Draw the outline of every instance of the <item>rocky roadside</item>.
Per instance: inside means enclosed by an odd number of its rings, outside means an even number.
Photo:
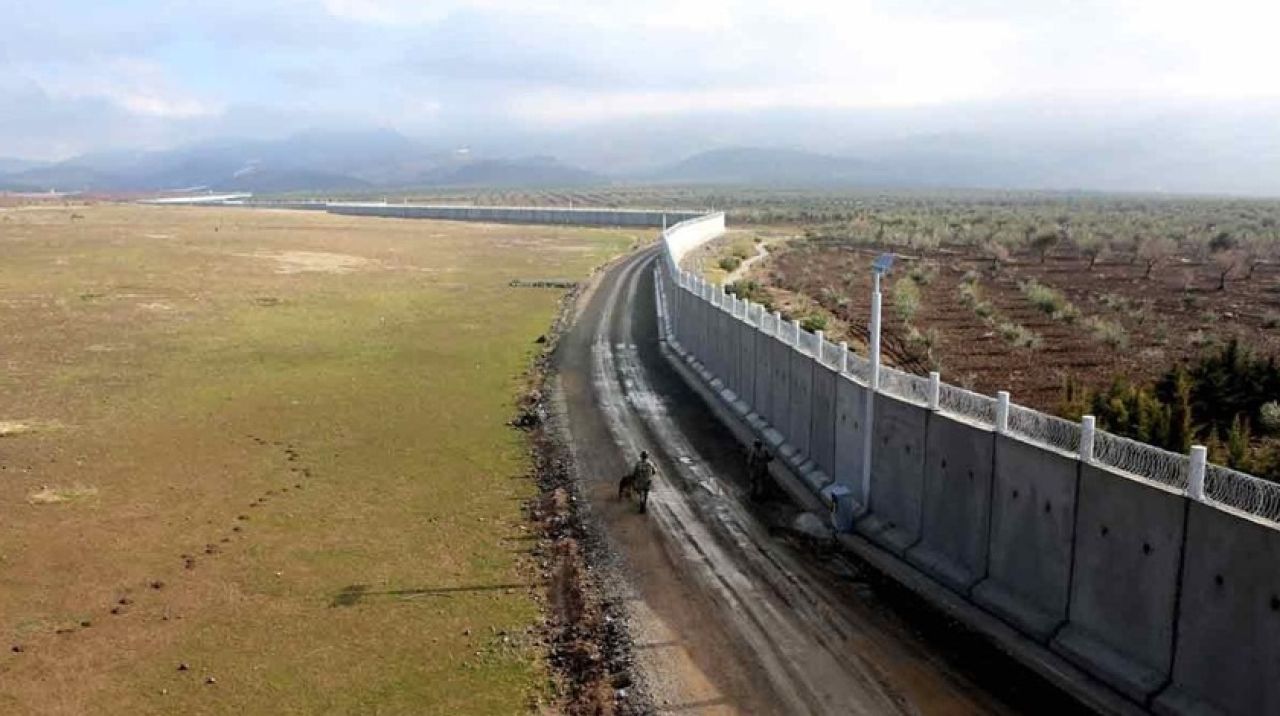
[[[542,634],[557,687],[559,711],[573,716],[646,714],[654,711],[652,700],[638,679],[620,576],[615,573],[611,551],[580,490],[562,418],[550,399],[554,367],[552,360],[559,337],[570,327],[581,288],[576,288],[565,295],[549,333],[538,339],[543,348],[529,372],[526,391],[519,404],[519,415],[511,424],[528,434],[539,493],[526,504],[527,514],[535,526],[539,539],[533,555],[540,583],[545,584],[545,621]]]

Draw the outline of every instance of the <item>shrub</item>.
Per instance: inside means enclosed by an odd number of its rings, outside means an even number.
[[[930,328],[923,332],[911,325],[908,332],[907,339],[908,346],[913,353],[922,358],[934,370],[938,370],[938,363],[933,353],[934,349],[939,344],[941,337],[936,328]]]
[[[917,284],[911,281],[900,281],[895,283],[893,291],[893,300],[896,312],[904,322],[910,322],[918,311],[920,304],[920,292]]]
[[[1234,469],[1244,471],[1254,471],[1249,452],[1251,434],[1248,422],[1243,419],[1238,413],[1233,419],[1228,434],[1227,448],[1228,458],[1228,466]]]
[[[1029,280],[1020,284],[1020,288],[1031,303],[1044,312],[1048,314],[1055,320],[1072,323],[1079,318],[1079,312],[1073,304],[1069,302],[1061,292],[1034,280]]]
[[[936,275],[936,271],[924,264],[916,264],[908,273],[908,278],[916,284],[922,286],[927,285],[932,282]]]
[[[819,314],[810,314],[801,320],[801,328],[812,333],[820,330],[825,331],[827,328],[827,318]]]
[[[1168,341],[1169,329],[1167,323],[1161,322],[1154,327],[1153,334],[1153,340],[1158,345],[1165,345]]]
[[[1127,348],[1129,341],[1127,333],[1123,326],[1118,323],[1094,316],[1087,319],[1084,324],[1090,331],[1095,339],[1114,349],[1122,349]]]
[[[1198,329],[1186,334],[1186,342],[1191,346],[1197,349],[1210,349],[1218,343],[1216,337],[1211,334],[1207,333],[1203,330]]]
[[[1260,426],[1266,433],[1274,435],[1280,433],[1280,401],[1270,401],[1260,406],[1259,411],[1259,422]]]
[[[748,300],[762,305],[771,313],[774,309],[770,295],[757,281],[743,279],[731,283],[725,286],[726,292],[739,298]]]
[[[1263,316],[1262,324],[1263,328],[1272,329],[1280,327],[1280,313],[1273,312],[1269,312]]]
[[[961,281],[958,287],[958,291],[961,303],[970,308],[974,308],[983,302],[981,295],[981,289],[976,277],[972,280],[968,280],[967,274],[966,279]]]
[[[736,256],[730,256],[721,258],[718,264],[721,269],[727,272],[731,272],[737,269],[741,265],[742,260]]]
[[[1021,283],[1020,288],[1030,302],[1045,313],[1052,313],[1060,308],[1065,303],[1065,299],[1059,292],[1032,279]]]
[[[1005,321],[998,324],[996,328],[1000,335],[1016,347],[1036,350],[1041,347],[1042,343],[1040,336],[1023,326],[1009,321]]]

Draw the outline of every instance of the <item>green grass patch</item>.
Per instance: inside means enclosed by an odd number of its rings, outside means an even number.
[[[507,427],[524,372],[555,312],[560,290],[511,288],[514,277],[579,277],[639,239],[635,232],[368,219],[304,213],[101,206],[82,209],[84,221],[39,226],[40,241],[0,241],[0,306],[25,306],[0,312],[0,333],[22,337],[8,357],[24,380],[0,400],[0,418],[57,420],[62,428],[4,438],[7,460],[36,466],[29,475],[0,484],[0,498],[10,505],[41,486],[91,485],[96,495],[16,511],[0,535],[7,587],[0,591],[0,630],[13,635],[22,623],[58,624],[86,612],[96,626],[68,637],[27,634],[34,659],[15,661],[0,685],[0,699],[20,712],[489,714],[520,712],[551,698],[543,655],[531,631],[540,622],[539,586],[521,505],[533,492],[524,437]],[[326,256],[359,258],[352,270],[330,271]],[[123,593],[134,599],[123,614],[106,612]],[[308,270],[285,271],[299,262],[290,252],[304,252]]]

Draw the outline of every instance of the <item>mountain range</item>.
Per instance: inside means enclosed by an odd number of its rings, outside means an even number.
[[[99,193],[196,191],[272,193],[371,192],[440,187],[528,187],[567,188],[625,183],[813,188],[955,188],[1270,193],[1280,192],[1275,160],[1280,160],[1280,144],[1269,134],[1242,135],[1241,145],[1228,151],[1190,139],[1156,142],[1143,133],[1073,136],[1065,130],[1048,138],[955,131],[926,133],[815,149],[742,144],[700,150],[662,136],[624,131],[611,143],[587,133],[552,141],[514,135],[501,144],[440,148],[386,129],[363,131],[309,131],[274,140],[213,140],[160,151],[121,151],[87,154],[55,163],[0,158],[0,191],[83,191]],[[778,136],[823,135],[817,125],[812,132],[780,131]]]
[[[96,153],[50,164],[0,158],[0,190],[21,191],[153,192],[203,191],[260,193],[365,191],[441,187],[578,187],[623,182],[791,187],[914,187],[946,184],[945,179],[965,183],[954,171],[938,175],[927,162],[904,163],[901,157],[880,157],[873,161],[786,148],[733,147],[708,150],[653,168],[611,173],[581,168],[548,156],[515,157],[481,156],[467,149],[437,150],[390,131],[369,132],[310,132],[275,141],[248,140],[208,142],[165,151]]]
[[[467,149],[435,150],[389,130],[359,132],[305,132],[280,140],[219,140],[160,151],[131,151],[88,154],[59,162],[43,163],[0,158],[0,189],[14,191],[169,192],[202,190],[264,193],[367,190],[389,188],[456,186],[573,186],[606,183],[604,176],[542,156],[512,158],[475,156]]]

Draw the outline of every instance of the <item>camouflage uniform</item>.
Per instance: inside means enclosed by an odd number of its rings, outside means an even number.
[[[748,454],[747,461],[747,469],[749,480],[750,490],[749,494],[752,499],[758,500],[763,498],[769,481],[769,473],[768,466],[774,457],[766,450],[760,441],[756,441]]]
[[[640,500],[639,510],[642,514],[646,511],[648,494],[651,488],[653,478],[656,473],[656,468],[646,455],[641,457],[633,469],[631,476],[633,490],[639,494]]]

